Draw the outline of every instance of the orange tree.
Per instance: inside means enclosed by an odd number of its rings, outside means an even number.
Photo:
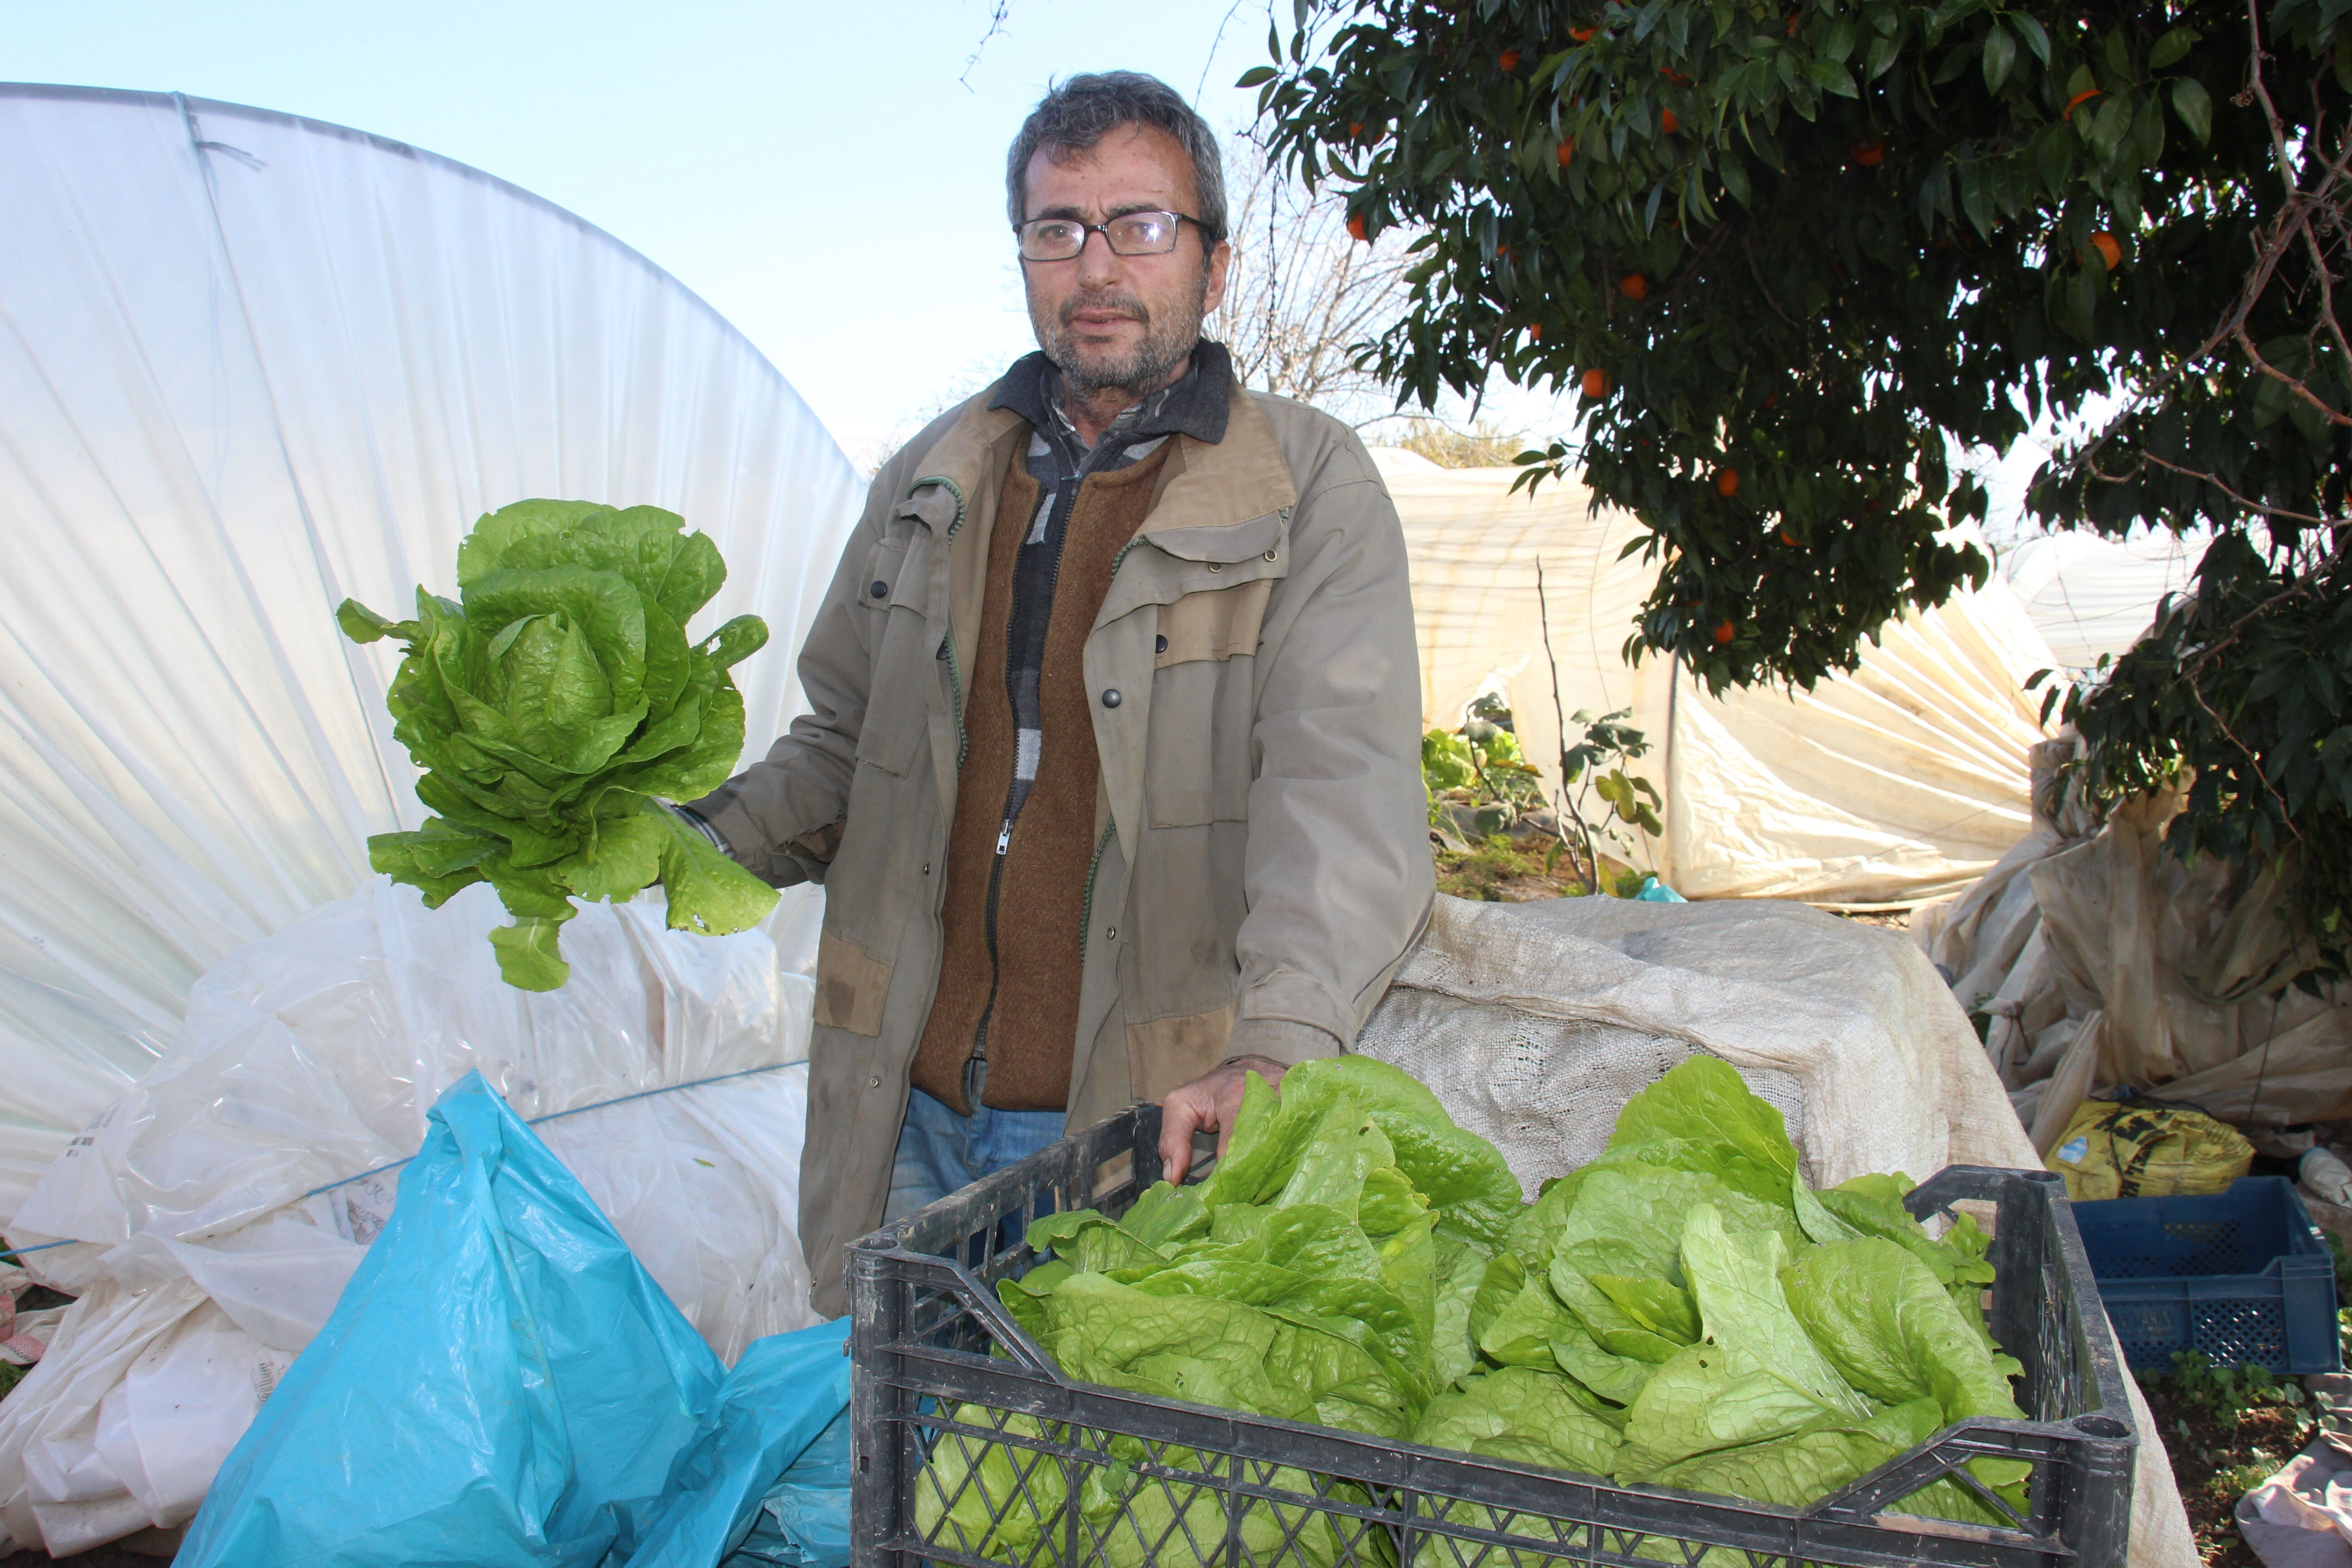
[[[1412,400],[1474,391],[1490,374],[1577,393],[1575,437],[1524,456],[1526,483],[1570,472],[1646,525],[1658,575],[1629,647],[1671,652],[1713,689],[1763,680],[1805,684],[1848,667],[1888,618],[1984,579],[1989,563],[1949,525],[1985,515],[1987,494],[1953,459],[1962,447],[2008,447],[2044,416],[2084,433],[2036,475],[2030,506],[2047,524],[2120,533],[2137,524],[2214,531],[2193,595],[2109,672],[2052,692],[2092,745],[2084,782],[2109,800],[2191,768],[2196,781],[2172,843],[2284,869],[2309,965],[2341,971],[2352,878],[2352,598],[2344,480],[2352,438],[2352,359],[2333,303],[2345,272],[2352,0],[2191,4],[1861,0],[1301,0],[1270,65],[1251,71],[1270,145],[1309,181],[1344,190],[1354,233],[1413,232],[1411,309],[1365,355]]]

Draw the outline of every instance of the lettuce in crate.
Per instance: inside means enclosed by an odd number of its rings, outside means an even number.
[[[1156,1397],[1250,1412],[1596,1477],[1803,1507],[1962,1420],[2021,1418],[2010,1381],[2020,1370],[1986,1332],[1980,1298],[1993,1277],[1985,1237],[1966,1218],[1934,1238],[1904,1208],[1907,1177],[1869,1174],[1820,1192],[1808,1185],[1781,1117],[1720,1059],[1695,1055],[1631,1100],[1599,1159],[1550,1182],[1530,1205],[1494,1146],[1456,1124],[1426,1088],[1393,1066],[1343,1055],[1292,1067],[1276,1093],[1253,1073],[1224,1159],[1196,1186],[1154,1185],[1117,1218],[1088,1209],[1041,1216],[1027,1236],[1044,1260],[997,1291],[1012,1317],[1069,1376]],[[926,1539],[1011,1564],[1022,1563],[1073,1501],[1013,1478],[1037,1453],[950,1435],[917,1482],[917,1526]],[[1082,1545],[1115,1568],[1185,1562],[1178,1544],[1220,1539],[1226,1499],[1125,1476],[1117,1465],[1090,1473],[1076,1501]],[[1318,1568],[1349,1556],[1334,1531],[1347,1521],[1262,1500],[1243,1508],[1241,1531],[1297,1540],[1297,1560]],[[1914,1495],[1902,1510],[1980,1524],[2006,1522],[1971,1487],[1946,1479]],[[1972,1483],[2022,1513],[2028,1465],[1987,1456],[1969,1461]],[[1138,1463],[1132,1439],[1112,1439],[1112,1459]],[[1326,1483],[1341,1500],[1365,1501],[1353,1483]],[[986,1413],[964,1406],[954,1416],[984,1428]],[[1500,1529],[1479,1510],[1448,1516]],[[1308,1495],[1304,1476],[1271,1484]],[[1175,1495],[1192,1498],[1175,1531]]]
[[[523,990],[554,990],[569,977],[558,938],[578,899],[625,900],[658,881],[666,892],[670,927],[719,935],[750,928],[774,906],[776,892],[722,855],[659,800],[698,798],[728,778],[744,744],[745,709],[728,670],[766,643],[765,622],[747,614],[689,643],[686,626],[724,584],[726,568],[713,542],[661,509],[531,499],[483,516],[458,549],[457,602],[417,589],[415,619],[395,622],[347,599],[337,611],[340,627],[357,643],[399,637],[407,651],[386,697],[399,740],[423,772],[416,795],[433,813],[419,830],[371,836],[371,866],[420,890],[434,908],[472,882],[488,881],[515,921],[490,933],[503,978]]]

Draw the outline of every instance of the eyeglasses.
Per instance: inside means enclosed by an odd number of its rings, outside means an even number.
[[[1054,261],[1075,258],[1082,253],[1088,233],[1102,233],[1114,254],[1129,257],[1165,254],[1175,250],[1184,222],[1202,227],[1200,221],[1187,215],[1165,211],[1138,211],[1117,216],[1105,224],[1091,225],[1074,218],[1044,217],[1015,226],[1021,257],[1025,260]]]

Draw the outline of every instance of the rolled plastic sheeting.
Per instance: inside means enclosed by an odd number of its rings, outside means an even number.
[[[770,647],[738,670],[756,752],[802,708],[793,660],[859,501],[859,479],[815,417],[751,345],[674,279],[580,218],[478,171],[382,138],[280,114],[163,94],[0,85],[0,202],[11,232],[0,257],[0,1215],[11,1215],[74,1132],[142,1074],[175,1034],[191,982],[234,949],[354,890],[366,876],[366,836],[419,823],[412,768],[382,700],[400,650],[346,644],[331,614],[344,595],[396,612],[420,586],[450,593],[457,540],[481,512],[532,495],[663,506],[714,538],[731,570],[707,625],[749,610],[768,618]]]

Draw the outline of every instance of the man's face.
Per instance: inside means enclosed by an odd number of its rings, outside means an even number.
[[[1080,256],[1063,261],[1022,261],[1030,314],[1039,344],[1077,393],[1115,386],[1144,394],[1165,383],[1196,343],[1204,314],[1221,303],[1231,247],[1222,243],[1204,259],[1202,230],[1186,222],[1173,252],[1127,258],[1113,253],[1102,234],[1089,234]],[[1026,169],[1026,218],[1069,217],[1097,225],[1124,213],[1149,210],[1196,214],[1197,193],[1189,159],[1176,139],[1155,128],[1131,125],[1117,129],[1087,153],[1062,163],[1041,149]]]

